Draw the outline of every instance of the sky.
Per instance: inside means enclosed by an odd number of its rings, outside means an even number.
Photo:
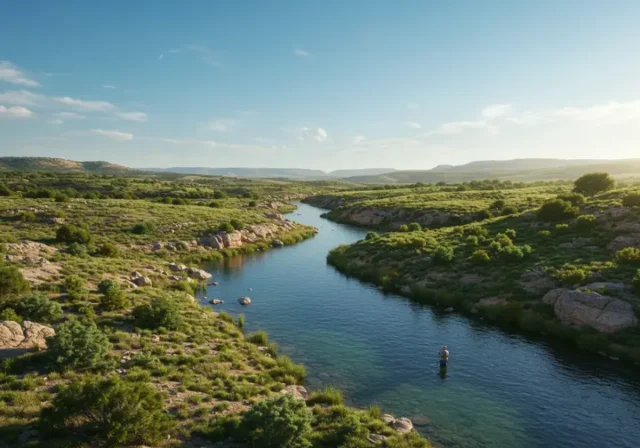
[[[532,157],[575,158],[640,158],[640,1],[540,0],[533,2],[493,0],[311,1],[108,1],[24,1],[3,3],[0,18],[0,156],[42,156],[84,160],[105,160],[133,167],[280,167],[330,170],[364,168],[428,169],[436,165]]]

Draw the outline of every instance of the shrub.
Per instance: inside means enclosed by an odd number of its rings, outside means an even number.
[[[499,233],[495,235],[495,240],[499,243],[501,247],[505,247],[513,245],[513,242],[510,237],[503,233]]]
[[[512,240],[514,240],[516,237],[516,232],[514,229],[510,229],[510,228],[506,230],[505,229],[504,234]]]
[[[71,255],[79,257],[83,257],[87,255],[88,250],[86,245],[75,242],[74,242],[67,247],[66,251]]]
[[[114,244],[108,242],[103,244],[97,249],[97,254],[101,256],[113,258],[118,257],[120,252],[117,246]]]
[[[400,232],[408,232],[409,230],[408,226],[405,224],[404,224],[400,226],[399,229]]]
[[[634,264],[640,262],[640,249],[632,247],[627,247],[617,252],[615,257],[617,262],[620,263]]]
[[[378,233],[374,232],[368,232],[366,235],[365,240],[371,240],[377,238],[379,236]]]
[[[241,314],[238,315],[236,326],[240,329],[244,329],[245,321],[245,315],[241,313]]]
[[[73,275],[65,278],[64,285],[65,289],[69,292],[74,291],[82,291],[84,287],[84,280],[77,276]]]
[[[563,233],[568,231],[569,229],[569,225],[567,224],[558,224],[555,226],[555,230],[560,233]]]
[[[125,294],[120,288],[117,284],[111,286],[105,291],[100,299],[99,303],[102,308],[109,311],[118,310],[124,309],[128,307],[130,303]]]
[[[524,257],[524,253],[522,249],[518,246],[513,245],[502,247],[501,254],[502,255],[509,259],[514,260],[518,260],[523,258]]]
[[[307,439],[311,432],[312,415],[307,408],[305,402],[289,395],[284,395],[279,398],[270,400],[265,400],[255,405],[243,418],[240,427],[241,432],[249,446],[264,448],[304,448],[312,446]]]
[[[75,434],[90,440],[92,446],[117,446],[146,445],[159,446],[167,437],[167,433],[173,429],[173,422],[170,416],[165,413],[163,396],[153,386],[140,382],[126,382],[117,377],[105,380],[91,377],[83,381],[76,381],[61,390],[54,398],[50,406],[42,409],[40,423],[43,430],[62,435]]]
[[[485,264],[487,263],[492,259],[486,250],[477,250],[475,251],[474,251],[470,258],[471,261],[476,264]]]
[[[490,243],[489,247],[492,251],[499,252],[502,248],[502,244],[501,246],[500,242],[494,240]]]
[[[551,234],[552,233],[548,230],[540,230],[536,233],[540,236],[545,237],[549,237]]]
[[[76,243],[83,244],[87,244],[91,239],[91,237],[87,230],[83,228],[80,228],[70,224],[65,224],[58,228],[56,235],[56,241],[69,244]]]
[[[224,222],[219,226],[218,230],[222,232],[230,233],[234,231],[235,229],[231,223],[229,222]]]
[[[635,276],[632,281],[632,285],[635,293],[639,295],[640,295],[640,270],[639,268]]]
[[[12,195],[12,191],[3,183],[0,183],[0,196],[7,197],[5,196],[10,196]]]
[[[558,195],[557,198],[558,199],[569,202],[574,206],[579,206],[585,204],[586,201],[585,198],[582,194],[576,193],[567,193],[569,194]]]
[[[244,228],[244,224],[240,221],[237,219],[234,219],[230,220],[230,222],[231,226],[232,225],[235,230],[241,230]]]
[[[212,208],[221,208],[222,206],[222,204],[220,202],[216,201],[211,201],[208,206]]]
[[[408,230],[411,231],[421,231],[422,229],[421,225],[420,224],[416,222],[413,222],[408,225]]]
[[[580,231],[586,231],[590,230],[594,228],[597,222],[595,216],[591,214],[586,215],[582,215],[577,218],[576,223],[576,229]]]
[[[599,193],[612,189],[616,182],[611,178],[609,174],[604,172],[598,172],[596,173],[589,173],[582,176],[575,181],[573,191],[591,197]]]
[[[148,222],[142,222],[144,223],[139,223],[134,225],[131,230],[132,233],[137,235],[150,234],[154,232],[156,227],[152,224]]]
[[[310,405],[316,405],[316,404],[333,406],[336,405],[342,405],[344,401],[343,396],[341,391],[335,388],[331,387],[327,387],[322,390],[314,392],[311,395],[308,401]]]
[[[506,204],[504,200],[503,200],[500,199],[495,201],[491,204],[490,209],[501,210]]]
[[[511,215],[515,214],[519,212],[518,208],[514,206],[507,206],[502,209],[502,215],[505,216]]]
[[[59,203],[63,203],[71,201],[69,200],[71,199],[67,196],[59,192],[54,194],[54,198],[55,202]]]
[[[265,331],[257,331],[247,337],[247,340],[252,343],[257,345],[266,346],[268,342],[268,337]]]
[[[0,304],[2,299],[9,298],[28,292],[30,286],[28,281],[24,279],[23,275],[17,267],[13,266],[0,266]]]
[[[486,228],[479,225],[473,225],[465,228],[464,231],[466,234],[473,235],[480,237],[485,237],[488,235],[488,231]]]
[[[16,305],[16,310],[21,316],[27,320],[39,322],[54,322],[60,319],[63,315],[62,308],[59,303],[50,300],[46,297],[33,295],[21,298],[19,302]]]
[[[182,198],[174,198],[171,203],[174,205],[188,205],[188,201]]]
[[[23,318],[17,314],[15,310],[12,308],[6,308],[1,311],[0,312],[0,321],[12,321],[17,322],[19,323],[23,321]]]
[[[474,235],[469,235],[465,240],[466,244],[470,246],[478,246],[479,242],[478,237]]]
[[[635,207],[640,206],[640,192],[631,192],[626,195],[623,199],[623,205],[629,207]]]
[[[571,204],[570,202],[559,199],[555,199],[544,203],[538,212],[537,218],[542,221],[558,221],[574,217],[578,215],[579,209]]]
[[[228,194],[224,191],[220,190],[216,190],[213,195],[214,199],[224,199],[228,197]]]
[[[487,209],[478,212],[478,219],[481,220],[490,219],[494,216],[491,210]]]
[[[25,211],[20,214],[20,220],[23,222],[35,222],[37,218],[36,213],[32,212]]]
[[[99,283],[97,288],[100,293],[102,294],[106,294],[106,293],[109,289],[114,287],[119,288],[118,284],[115,280],[111,279],[104,279]]]
[[[555,277],[565,285],[573,285],[581,283],[587,278],[587,274],[584,269],[573,267],[567,267],[560,269],[556,272]]]
[[[108,352],[111,348],[107,336],[102,333],[94,323],[86,326],[77,320],[73,319],[66,322],[57,328],[55,336],[47,338],[48,351],[55,364],[62,368],[66,368],[78,370],[95,368],[103,366],[107,360]]]
[[[439,264],[447,264],[451,262],[453,258],[454,254],[453,248],[446,246],[438,246],[433,253],[433,259],[434,263]]]
[[[174,330],[178,329],[181,323],[181,316],[176,302],[164,297],[154,299],[148,304],[141,305],[133,309],[133,318],[137,327],[149,329],[156,329],[162,327],[168,330]]]

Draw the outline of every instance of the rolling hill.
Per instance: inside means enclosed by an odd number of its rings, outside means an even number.
[[[25,171],[45,171],[68,172],[84,172],[93,173],[116,174],[131,171],[130,169],[124,166],[102,161],[97,161],[81,162],[58,158],[36,157],[0,157],[0,171],[14,170]]]

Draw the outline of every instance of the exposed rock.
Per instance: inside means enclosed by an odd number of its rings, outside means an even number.
[[[211,282],[207,285],[212,286],[218,286],[219,284],[220,283],[213,281],[215,282]]]
[[[138,271],[133,271],[131,274],[131,278],[135,279],[136,278],[142,277],[142,274]]]
[[[402,434],[407,433],[413,430],[413,424],[410,419],[406,418],[401,418],[394,420],[391,424],[392,428],[393,428],[397,431]]]
[[[184,280],[184,277],[182,277],[175,275],[171,275],[167,277],[169,278],[167,279],[174,281],[179,281]]]
[[[448,307],[443,311],[450,313],[450,312],[454,312],[456,310],[452,307]]]
[[[208,302],[213,305],[223,304],[225,302],[222,300],[213,298]]]
[[[55,335],[55,330],[51,327],[28,321],[23,321],[22,324],[11,321],[2,321],[0,324],[0,350],[5,349],[12,349],[19,348],[23,349],[38,348],[46,348],[46,337]]]
[[[188,268],[187,271],[189,276],[197,280],[206,280],[212,277],[212,275],[205,271],[201,269],[192,268]]]
[[[164,247],[162,242],[154,242],[151,246],[151,250],[153,251],[157,251],[163,249],[163,247]]]
[[[169,269],[174,272],[181,272],[186,270],[187,268],[186,266],[181,264],[179,265],[175,263],[171,263],[167,265]]]
[[[274,239],[272,243],[273,247],[280,247],[284,246],[284,244],[281,240],[277,239]]]
[[[542,298],[543,302],[554,306],[554,314],[562,321],[573,325],[588,326],[602,332],[611,333],[627,327],[637,322],[632,305],[624,301],[606,296],[593,292],[588,292],[559,288],[550,291]]]
[[[47,219],[47,223],[57,225],[61,225],[65,223],[65,219],[60,217],[50,217]]]
[[[153,286],[152,280],[148,277],[140,275],[141,276],[136,277],[132,279],[132,282],[138,286],[143,287],[149,287]]]
[[[278,213],[268,212],[264,214],[265,217],[269,219],[273,219],[282,220],[283,218],[284,217],[280,214]]]
[[[387,438],[386,436],[378,434],[370,434],[367,439],[371,444],[376,445],[383,445],[385,442]]]
[[[595,282],[587,285],[577,289],[580,290],[589,290],[598,292],[602,291],[615,292],[624,292],[626,288],[623,283],[603,282]]]
[[[624,236],[618,236],[609,243],[608,248],[613,251],[616,252],[627,247],[633,247],[640,248],[640,239],[636,237]]]
[[[553,278],[548,275],[545,268],[538,266],[522,274],[519,283],[522,289],[530,293],[536,294],[540,294],[547,291],[555,286],[556,284]]]
[[[285,394],[289,394],[297,398],[305,400],[308,396],[308,391],[303,386],[293,385],[289,385],[280,391],[280,393]]]
[[[389,414],[384,414],[381,416],[381,420],[387,424],[390,424],[395,421],[395,417]]]
[[[238,302],[242,305],[246,305],[244,306],[251,304],[251,299],[248,297],[240,297],[239,299],[238,297]]]

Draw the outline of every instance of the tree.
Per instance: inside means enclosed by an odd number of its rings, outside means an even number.
[[[0,183],[0,196],[11,196],[12,192],[4,183]]]
[[[129,301],[124,293],[117,284],[113,284],[105,290],[100,300],[100,306],[104,309],[110,311],[123,309],[129,307]]]
[[[479,250],[474,251],[470,258],[471,261],[476,264],[483,264],[488,263],[491,259],[490,255],[488,254],[486,250],[479,249]]]
[[[174,301],[164,297],[153,299],[150,303],[138,306],[133,311],[133,318],[137,327],[149,329],[156,329],[162,327],[168,330],[174,330],[178,329],[181,323],[181,316],[179,312],[178,304]]]
[[[629,207],[636,207],[640,206],[640,192],[631,192],[626,195],[623,199],[623,205]]]
[[[150,234],[154,232],[155,228],[152,223],[144,222],[143,223],[139,223],[133,226],[132,230],[131,231],[132,233],[140,235],[145,234]]]
[[[366,235],[365,240],[371,240],[377,238],[379,235],[375,232],[371,231],[373,232],[368,232]]]
[[[544,203],[538,212],[537,218],[542,221],[558,221],[574,217],[579,214],[579,209],[573,206],[570,202],[559,199],[555,199]]]
[[[230,222],[231,226],[232,225],[235,230],[241,230],[244,228],[244,224],[240,221],[237,219],[231,219]]]
[[[3,300],[23,294],[29,291],[29,282],[25,280],[22,274],[18,268],[14,266],[0,266],[0,306]]]
[[[220,225],[218,229],[218,230],[223,232],[230,233],[234,231],[235,230],[234,226],[230,223],[229,222],[225,222],[221,224]]]
[[[42,430],[64,435],[70,433],[83,436],[91,441],[91,445],[115,446],[148,445],[159,446],[173,428],[174,424],[170,416],[164,412],[164,401],[161,393],[157,392],[153,386],[139,382],[126,382],[117,377],[105,380],[97,377],[90,377],[82,382],[77,380],[61,390],[54,398],[50,406],[43,409],[41,413],[40,422]]]
[[[255,405],[244,417],[240,426],[240,431],[249,446],[257,448],[303,448],[311,446],[308,437],[311,432],[311,425],[312,417],[304,401],[287,394],[275,399],[262,401]]]
[[[98,247],[97,254],[101,256],[113,258],[118,257],[120,252],[117,246],[111,243],[107,242]]]
[[[589,173],[582,176],[575,181],[573,192],[592,197],[597,194],[614,188],[615,182],[608,173],[602,172],[598,172],[596,173]]]
[[[80,321],[74,319],[66,322],[57,328],[55,336],[47,338],[47,344],[49,353],[55,363],[61,368],[67,368],[79,370],[99,367],[105,364],[111,345],[108,340],[108,337],[102,333],[94,323],[87,326],[83,325]]]
[[[447,264],[451,262],[453,258],[454,254],[453,248],[446,246],[438,246],[433,253],[433,262],[436,264]]]
[[[44,323],[54,322],[60,319],[63,315],[63,310],[59,303],[52,301],[46,297],[34,295],[21,298],[19,302],[16,305],[16,310],[24,319],[37,322],[46,322]]]

